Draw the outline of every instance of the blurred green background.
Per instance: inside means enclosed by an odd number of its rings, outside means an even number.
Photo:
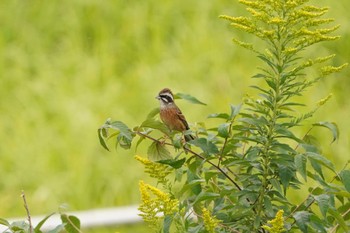
[[[121,120],[130,126],[138,125],[150,110],[158,106],[155,96],[162,87],[170,87],[175,92],[188,93],[207,103],[207,106],[195,106],[183,101],[178,102],[189,122],[202,122],[209,113],[227,111],[230,103],[239,104],[246,93],[255,93],[248,87],[257,81],[249,78],[256,72],[258,61],[255,55],[233,44],[230,39],[235,35],[245,38],[249,37],[232,30],[225,21],[218,18],[219,14],[238,15],[244,14],[244,8],[234,0],[207,1],[199,0],[188,1],[124,0],[54,0],[50,1],[34,0],[1,0],[0,5],[0,127],[0,217],[6,218],[25,215],[20,194],[24,190],[33,215],[50,213],[66,202],[71,211],[134,204],[139,202],[138,179],[146,179],[142,167],[133,158],[135,150],[125,151],[121,149],[108,153],[98,144],[97,129],[108,117]],[[331,135],[319,130],[325,154],[340,169],[349,158],[350,110],[348,89],[350,85],[350,72],[348,68],[341,73],[331,76],[308,91],[303,100],[309,108],[300,109],[301,113],[313,107],[317,101],[331,92],[335,95],[315,116],[312,121],[336,121],[340,130],[340,140],[330,145]],[[343,26],[336,32],[343,37],[334,42],[319,44],[306,52],[304,56],[315,56],[336,53],[335,66],[349,61],[350,53],[349,18],[350,0],[322,1],[317,4],[330,6],[330,16]],[[122,232],[135,232],[135,228],[116,229]]]

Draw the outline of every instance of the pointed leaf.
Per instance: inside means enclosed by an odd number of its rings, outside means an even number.
[[[219,124],[218,131],[218,136],[223,137],[221,138],[225,138],[229,137],[229,128],[231,124],[229,123],[225,123],[220,125]]]
[[[41,220],[34,229],[34,232],[41,232],[40,229],[42,226],[47,220],[49,218],[55,214],[57,213],[54,213],[56,212],[52,213],[44,218],[44,219]]]
[[[221,194],[209,192],[205,191],[206,192],[201,192],[197,197],[194,202],[194,204],[205,200],[211,200],[216,199],[221,196],[219,195]]]
[[[157,161],[162,160],[171,159],[171,157],[170,152],[166,149],[165,145],[159,142],[155,141],[149,146],[147,153],[148,154],[148,158],[152,161]]]
[[[317,231],[314,232],[323,233],[327,233],[325,224],[326,225],[324,220],[320,219],[317,215],[313,214],[310,217],[310,228]]]
[[[350,170],[345,170],[341,171],[339,175],[340,175],[341,180],[344,185],[345,189],[349,192],[350,192]]]
[[[140,127],[144,127],[149,128],[156,129],[162,132],[167,135],[171,134],[170,133],[169,129],[161,122],[152,118],[147,118],[140,126]]]
[[[186,159],[187,158],[184,158],[179,160],[173,159],[162,160],[156,161],[159,163],[168,165],[174,168],[174,169],[178,169],[181,168],[184,163],[185,163]]]
[[[159,115],[160,109],[159,107],[158,107],[156,108],[155,108],[148,113],[147,118],[154,118],[158,113]]]
[[[279,134],[279,137],[284,137],[289,138],[301,143],[302,141],[298,138],[289,130],[283,127],[280,127],[276,126],[275,132]]]
[[[315,199],[324,218],[326,218],[326,215],[328,210],[330,206],[330,199],[329,195],[325,194],[320,194],[322,195],[314,196],[314,200]]]
[[[320,164],[321,163],[319,163],[315,160],[313,158],[309,158],[309,162],[310,160],[311,165],[315,171],[319,174],[322,179],[323,181],[324,179],[322,168]]]
[[[307,225],[309,221],[309,219],[310,213],[306,211],[298,211],[293,214],[293,216],[296,221],[296,223],[299,228],[302,232],[307,233]]]
[[[127,138],[127,139],[131,141],[133,137],[132,136],[131,131],[128,127],[127,125],[120,121],[115,121],[110,124],[110,127],[114,129],[119,130],[120,134],[117,136],[122,136]]]
[[[182,93],[176,93],[174,97],[179,99],[183,99],[189,101],[190,103],[197,104],[206,105],[206,104],[200,101],[196,98],[190,95]]]
[[[61,214],[61,219],[64,224],[65,222],[65,230],[69,233],[80,233],[80,220],[76,217],[72,215]]]
[[[323,156],[317,153],[310,152],[306,152],[306,155],[310,158],[311,158],[316,161],[320,164],[326,167],[332,171],[335,172],[333,163]]]
[[[305,155],[303,154],[297,154],[294,159],[294,161],[296,168],[299,173],[303,178],[306,182],[307,181],[306,168],[307,159]]]
[[[98,131],[99,143],[100,141],[101,146],[107,150],[108,152],[109,150],[109,149],[104,137],[103,132],[105,129],[101,128],[99,128]]]
[[[167,215],[164,217],[163,224],[163,229],[162,233],[170,233],[170,227],[173,221],[173,216],[169,215]]]
[[[193,140],[189,142],[189,143],[202,149],[203,152],[207,155],[209,155],[219,153],[219,151],[215,144],[210,141],[209,141],[205,138],[197,138]]]
[[[241,104],[236,106],[231,104],[230,106],[231,110],[230,120],[231,118],[231,120],[238,115],[240,111],[242,106]]]
[[[138,146],[142,143],[140,142],[143,142],[145,138],[144,136],[140,136],[139,140],[137,142],[135,147],[135,151],[137,151]]]
[[[64,229],[66,224],[61,224],[57,226],[53,229],[48,231],[46,232],[48,233],[59,233],[63,232]]]
[[[270,182],[275,189],[282,195],[283,195],[283,193],[282,189],[278,180],[274,178],[273,177],[270,181]]]
[[[228,120],[230,117],[227,113],[214,113],[209,115],[208,114],[207,118],[220,118]]]
[[[349,228],[346,223],[344,219],[341,214],[337,211],[331,208],[328,210],[328,214],[329,213],[338,221],[336,221],[339,225],[340,226],[343,228],[344,232],[349,232]]]
[[[279,167],[279,174],[281,181],[282,184],[284,189],[284,194],[286,191],[287,187],[288,187],[290,182],[294,175],[294,171],[289,167],[282,165],[280,166]]]
[[[333,142],[339,138],[339,132],[337,124],[333,122],[319,122],[312,125],[315,126],[319,126],[327,128],[332,132],[333,138],[332,142]]]
[[[0,224],[3,225],[7,226],[8,228],[10,225],[10,224],[6,219],[0,218]]]

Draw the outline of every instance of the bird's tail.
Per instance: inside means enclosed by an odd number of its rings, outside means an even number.
[[[184,135],[185,141],[188,142],[195,139],[196,138],[192,135],[188,134],[186,135]]]

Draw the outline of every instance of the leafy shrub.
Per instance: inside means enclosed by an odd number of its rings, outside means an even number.
[[[224,15],[219,17],[229,21],[234,28],[248,33],[260,39],[264,43],[256,45],[234,38],[235,43],[255,53],[262,63],[258,73],[252,77],[263,80],[264,85],[251,86],[259,92],[259,97],[246,97],[240,106],[231,105],[229,113],[212,113],[208,118],[219,118],[222,122],[217,127],[208,129],[202,124],[197,124],[191,132],[198,137],[186,144],[182,139],[182,134],[170,132],[157,118],[158,109],[153,110],[141,124],[131,129],[122,122],[108,120],[98,131],[100,142],[104,148],[109,149],[107,141],[115,137],[115,145],[127,149],[131,147],[133,141],[137,138],[136,147],[145,141],[151,142],[147,151],[148,159],[136,156],[137,160],[144,164],[146,173],[157,180],[158,188],[140,181],[142,202],[140,206],[141,215],[148,224],[157,232],[280,232],[298,229],[303,232],[334,232],[341,228],[344,232],[349,232],[350,186],[350,171],[346,164],[340,172],[336,171],[332,162],[323,155],[316,136],[312,134],[314,127],[323,127],[331,130],[334,142],[339,136],[337,125],[331,122],[318,122],[311,124],[304,134],[298,136],[296,128],[306,123],[319,108],[327,102],[331,95],[319,101],[315,107],[303,114],[299,114],[301,107],[305,105],[297,101],[297,97],[301,96],[312,86],[325,77],[344,68],[347,64],[337,66],[327,65],[335,55],[329,55],[324,57],[304,58],[302,52],[309,47],[321,42],[332,41],[339,37],[331,34],[340,26],[325,27],[334,20],[323,17],[329,9],[306,4],[308,0],[240,0],[251,16],[232,17]],[[308,193],[304,201],[297,203],[290,197],[294,190],[308,187]],[[177,97],[196,103],[202,103],[189,95],[177,94]],[[311,69],[317,71],[315,77],[309,74]]]

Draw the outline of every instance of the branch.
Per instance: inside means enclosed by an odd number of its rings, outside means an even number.
[[[330,233],[332,233],[336,232],[337,228],[339,227],[339,223],[337,223],[330,231]],[[349,212],[350,214],[350,209],[349,209],[344,213],[343,212],[342,217],[345,217]]]
[[[306,198],[306,199],[299,204],[285,219],[286,220],[292,217],[293,214],[308,200],[312,193],[316,188],[320,187],[319,185],[315,187],[310,191],[310,193]],[[315,201],[315,199],[313,199],[306,207],[305,209],[308,209]],[[344,170],[345,170],[349,163],[348,161],[341,170],[340,172]],[[338,175],[337,175],[332,178],[329,183],[331,183],[335,180]],[[348,212],[345,212],[346,215],[349,211],[346,211]],[[292,224],[292,226],[295,222],[295,221]]]
[[[24,204],[24,208],[25,208],[27,214],[27,218],[29,223],[29,233],[33,233],[33,228],[31,220],[31,218],[28,206],[26,200],[25,194],[23,190],[22,191],[22,192],[21,196],[23,200]]]
[[[214,167],[219,171],[232,183],[233,183],[236,188],[241,191],[242,190],[240,186],[218,165],[215,164],[201,155],[188,148],[184,147],[184,150],[189,153],[199,158],[208,163]],[[171,143],[164,142],[160,142],[160,141],[148,135],[138,131],[136,131],[134,132],[140,136],[145,137],[155,142],[162,143],[166,145],[173,146]]]

